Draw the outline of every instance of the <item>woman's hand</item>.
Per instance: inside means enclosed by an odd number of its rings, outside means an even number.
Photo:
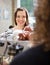
[[[33,31],[29,26],[25,26],[24,31],[27,31],[32,32]]]
[[[19,40],[29,40],[29,36],[30,32],[28,31],[23,32],[25,33],[20,33],[19,36]]]
[[[24,32],[19,34],[19,40],[29,40],[30,33],[33,31],[29,26],[25,26],[24,31]]]

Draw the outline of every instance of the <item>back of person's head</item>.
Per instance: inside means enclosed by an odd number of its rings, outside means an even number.
[[[35,10],[34,14],[35,14],[36,21],[36,25],[34,29],[35,35],[33,36],[33,40],[36,42],[44,43],[45,49],[46,50],[50,50],[50,0],[37,0],[37,6],[34,7],[36,7]],[[35,37],[34,38],[34,36],[35,36]]]
[[[17,7],[15,14],[14,15],[15,25],[17,25],[16,19],[18,11],[25,11],[26,15],[26,21],[25,26],[27,26],[29,22],[28,21],[28,12],[26,8],[22,7],[18,8]]]

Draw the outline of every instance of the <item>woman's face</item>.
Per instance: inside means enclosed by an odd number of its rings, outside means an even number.
[[[17,12],[16,21],[18,26],[24,26],[26,22],[26,12],[24,11],[19,11]]]

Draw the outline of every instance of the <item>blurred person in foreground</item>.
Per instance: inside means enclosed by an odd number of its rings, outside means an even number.
[[[38,5],[35,9],[36,25],[34,29],[34,32],[31,34],[30,39],[31,43],[30,41],[31,48],[20,54],[19,54],[16,56],[15,57],[10,64],[11,65],[50,65],[50,0],[37,0],[37,3]]]

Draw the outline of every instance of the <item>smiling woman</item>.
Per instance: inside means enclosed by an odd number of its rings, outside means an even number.
[[[25,11],[18,11],[16,18],[17,26],[18,27],[19,26],[23,27],[26,21],[26,16]]]
[[[14,16],[15,20],[15,25],[17,25],[13,28],[22,29],[26,26],[27,26],[29,22],[28,21],[28,13],[26,9],[24,8],[17,8],[17,9]]]
[[[20,39],[21,37],[18,37],[20,40],[26,40],[26,38],[23,39],[23,30],[24,30],[24,28],[29,25],[29,20],[28,20],[28,12],[26,8],[17,8],[16,12],[15,12],[14,19],[15,19],[15,26],[13,28],[14,31],[16,31],[16,33],[13,34],[16,36],[16,34],[19,34],[19,36],[21,36],[22,35],[22,39]],[[17,30],[20,32],[18,33]],[[31,27],[28,28],[31,29]],[[30,30],[27,30],[27,31],[30,31]],[[22,31],[22,33],[20,31]],[[19,33],[21,33],[20,35]],[[26,31],[25,32],[26,33]],[[27,34],[28,34],[28,33]],[[25,36],[24,37],[25,37]]]

